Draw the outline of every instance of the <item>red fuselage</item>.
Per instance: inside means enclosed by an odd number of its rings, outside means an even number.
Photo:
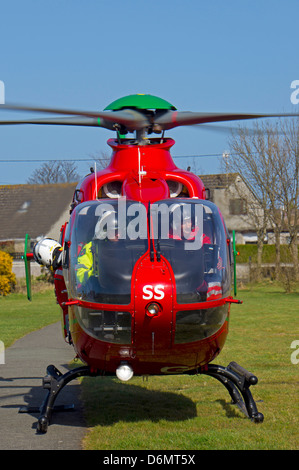
[[[65,337],[69,329],[74,348],[78,356],[93,369],[112,374],[122,362],[129,364],[135,375],[141,375],[181,373],[203,367],[210,362],[219,354],[226,340],[231,297],[226,281],[213,283],[221,286],[221,292],[213,296],[195,299],[184,296],[184,285],[188,283],[188,264],[172,262],[178,250],[175,245],[176,241],[170,241],[174,245],[160,250],[155,239],[151,245],[151,234],[148,228],[148,237],[145,250],[133,264],[129,282],[128,302],[103,303],[104,296],[95,300],[77,294],[72,285],[72,264],[65,260],[63,272],[57,272],[55,278],[57,299],[63,310]],[[137,145],[128,141],[119,143],[111,138],[108,143],[113,149],[110,165],[104,170],[88,175],[77,188],[74,197],[72,214],[66,231],[61,231],[65,252],[72,246],[81,207],[88,207],[88,201],[109,202],[109,185],[114,184],[119,191],[118,197],[142,203],[148,208],[150,204],[161,201],[205,202],[205,189],[201,180],[192,173],[178,169],[173,162],[169,150],[174,143],[173,139],[155,139],[145,145]],[[125,329],[130,329],[125,340],[109,341],[110,335],[103,336],[103,331],[109,327],[103,321],[91,330],[91,318],[103,318],[110,313],[129,318]],[[220,225],[216,229],[221,231],[222,251],[209,271],[218,276],[224,259],[226,277],[230,277],[230,244],[223,219],[219,213]],[[190,255],[190,273],[191,281],[198,275],[201,285],[204,278],[200,271],[206,263],[194,265],[196,255]],[[111,258],[111,268],[115,271],[123,269]],[[207,214],[215,208],[203,205]],[[209,320],[209,312],[213,313],[216,320]],[[115,319],[114,330],[121,329]],[[88,311],[88,323],[82,311]],[[154,305],[156,311],[152,312],[148,307]],[[68,292],[63,294],[66,285]],[[183,285],[182,278],[187,279]]]

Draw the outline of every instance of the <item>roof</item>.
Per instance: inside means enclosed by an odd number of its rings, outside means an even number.
[[[77,183],[61,183],[63,184],[33,185],[26,184],[20,185],[6,185],[0,186],[0,218],[1,222],[0,229],[0,240],[9,240],[24,239],[26,233],[29,233],[32,239],[48,234],[52,228],[63,215],[69,211],[70,206]]]
[[[226,173],[222,174],[199,175],[199,176],[203,183],[206,189],[214,190],[215,189],[224,189],[228,187],[233,183],[238,175],[237,173],[229,173],[225,174]]]

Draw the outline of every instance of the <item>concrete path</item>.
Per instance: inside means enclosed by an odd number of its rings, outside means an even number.
[[[63,340],[60,322],[27,335],[5,351],[5,364],[0,364],[0,450],[80,450],[82,440],[87,430],[84,422],[80,398],[80,387],[77,380],[70,382],[58,395],[55,405],[64,404],[75,404],[75,409],[70,411],[54,412],[47,433],[43,434],[37,433],[36,426],[39,413],[19,413],[19,409],[23,406],[40,407],[47,391],[42,388],[42,379],[46,374],[46,369],[49,364],[53,364],[64,374],[68,369],[67,365],[74,357],[74,349]]]

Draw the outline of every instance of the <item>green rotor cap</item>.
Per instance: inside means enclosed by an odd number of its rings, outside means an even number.
[[[104,110],[112,110],[114,111],[123,109],[130,108],[145,110],[151,109],[160,110],[177,110],[172,104],[165,100],[155,96],[147,94],[135,94],[133,95],[129,95],[116,100],[109,104]]]

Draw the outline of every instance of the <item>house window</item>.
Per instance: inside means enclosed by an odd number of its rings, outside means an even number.
[[[247,212],[246,201],[243,199],[239,198],[237,199],[231,199],[229,202],[229,211],[230,215],[245,215]]]

